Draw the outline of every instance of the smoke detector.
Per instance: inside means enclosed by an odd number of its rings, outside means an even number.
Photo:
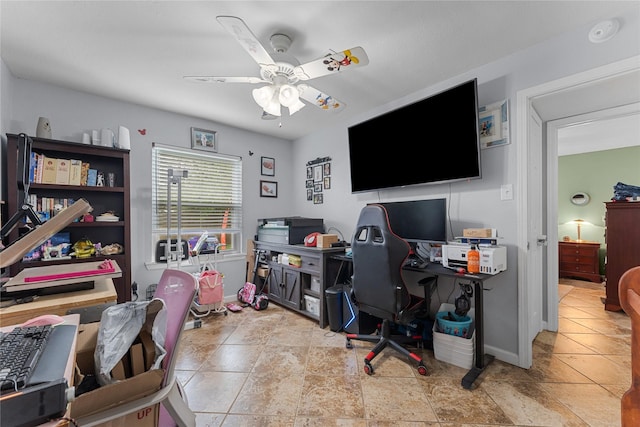
[[[589,35],[589,41],[593,43],[602,43],[607,41],[614,37],[617,33],[619,31],[620,25],[619,21],[616,19],[612,19],[603,21],[597,24],[590,30]]]

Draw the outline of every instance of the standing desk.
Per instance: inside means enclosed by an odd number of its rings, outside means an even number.
[[[403,267],[404,270],[417,272],[437,277],[441,276],[467,280],[471,282],[474,287],[475,329],[475,359],[472,367],[463,378],[461,382],[462,387],[466,389],[471,389],[475,381],[485,368],[488,365],[494,360],[494,356],[489,354],[484,354],[484,333],[483,310],[483,282],[493,277],[496,275],[459,273],[453,270],[444,267],[438,263],[430,263],[424,268],[412,267],[408,265]],[[334,285],[339,280],[348,264],[352,263],[352,258],[344,255],[331,255],[330,259],[340,262],[338,273],[334,278]],[[430,307],[430,293],[427,291],[428,304]]]
[[[41,296],[32,302],[22,304],[18,304],[0,309],[0,326],[7,325],[16,325],[21,324],[32,318],[42,315],[49,314],[64,316],[71,310],[83,309],[88,307],[106,304],[115,304],[117,301],[117,295],[112,278],[96,279],[95,280],[93,289]]]

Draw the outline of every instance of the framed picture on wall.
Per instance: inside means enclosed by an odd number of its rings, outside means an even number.
[[[217,132],[198,128],[191,127],[191,148],[201,150],[213,152],[218,152],[216,133]]]
[[[265,181],[261,180],[260,183],[260,196],[263,197],[277,197],[277,182],[271,181]]]
[[[314,175],[313,175],[315,183],[322,182],[323,176],[323,166],[321,165],[317,165],[313,167],[313,171]]]
[[[275,174],[275,160],[274,158],[266,157],[261,157],[261,175],[266,176],[274,176]]]

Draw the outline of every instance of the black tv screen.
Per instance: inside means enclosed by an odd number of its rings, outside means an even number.
[[[447,242],[446,198],[434,199],[396,202],[378,203],[386,208],[391,228],[394,233],[405,240],[413,242],[439,243],[443,244]]]
[[[473,79],[427,98],[376,117],[348,128],[351,184],[352,193],[422,184],[434,184],[481,178],[479,122],[477,94],[477,79]]]

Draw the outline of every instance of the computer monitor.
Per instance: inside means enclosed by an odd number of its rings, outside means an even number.
[[[415,243],[446,244],[447,240],[447,229],[446,198],[440,198],[438,199],[430,199],[410,201],[379,203],[386,208],[388,215],[391,228],[395,234],[407,241]]]

